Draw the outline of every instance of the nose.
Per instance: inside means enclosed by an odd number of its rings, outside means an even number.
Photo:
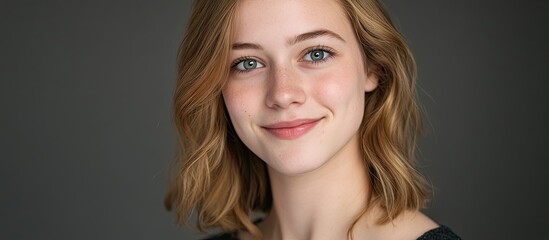
[[[266,104],[269,108],[280,109],[285,109],[290,107],[294,105],[298,106],[304,103],[306,99],[306,94],[302,86],[303,82],[299,75],[290,67],[282,67],[280,68],[275,68],[271,69],[269,82],[268,87],[268,92],[266,98]]]

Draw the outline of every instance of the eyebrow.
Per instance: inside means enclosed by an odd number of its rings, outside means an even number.
[[[261,50],[263,49],[260,45],[251,43],[234,43],[232,46],[232,50],[251,49]]]
[[[291,45],[307,40],[319,37],[329,37],[333,38],[346,42],[340,35],[329,30],[323,29],[319,30],[304,33],[297,36],[292,40],[288,41],[288,44]]]
[[[301,34],[297,36],[293,39],[288,40],[287,44],[290,45],[294,45],[300,42],[311,39],[321,37],[329,37],[337,39],[341,41],[346,42],[340,35],[329,30],[321,29],[322,30],[317,30]],[[260,45],[252,43],[239,43],[237,42],[232,45],[232,50],[251,49],[261,50],[263,49]]]

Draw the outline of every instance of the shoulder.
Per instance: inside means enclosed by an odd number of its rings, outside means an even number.
[[[363,228],[359,236],[368,236],[373,239],[387,239],[391,240],[410,239],[418,239],[423,240],[431,238],[423,238],[426,234],[430,237],[431,231],[435,231],[441,226],[419,211],[410,210],[412,211],[403,211],[401,214],[391,221],[382,225],[378,225],[374,220],[370,220],[365,229]],[[373,219],[378,219],[374,217]]]
[[[399,239],[403,239],[405,238],[409,239],[426,240],[460,240],[461,238],[454,233],[450,228],[444,225],[440,225],[434,221],[424,214],[418,211],[409,211],[404,213],[398,221],[400,229],[402,234],[404,235],[400,235]]]
[[[430,230],[426,232],[421,236],[416,240],[461,240],[461,238],[456,234],[448,227],[443,225],[442,225],[438,227]]]
[[[219,233],[215,235],[212,235],[201,240],[237,240],[252,239],[250,235],[246,232],[240,231],[235,231],[231,232],[225,232]],[[256,225],[262,222],[264,218],[257,218],[252,222]]]
[[[231,232],[229,233],[222,233],[215,235],[210,236],[202,240],[238,240],[238,238],[236,232]]]
[[[368,213],[362,216],[360,220],[355,226],[357,226],[354,230],[354,235],[359,237],[355,239],[375,239],[398,240],[406,239],[429,240],[457,240],[461,239],[456,235],[447,227],[443,225],[440,225],[418,210],[407,210],[401,213],[395,218],[388,222],[381,224],[379,224],[378,220],[384,210],[378,207],[373,207]]]
[[[419,236],[421,236],[431,230],[439,227],[439,225],[427,216],[419,211],[406,211],[401,213],[398,217],[388,224],[385,225],[386,230],[383,235],[387,236],[389,240],[390,239],[415,239]]]

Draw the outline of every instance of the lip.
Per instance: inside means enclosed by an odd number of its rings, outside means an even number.
[[[301,119],[290,121],[279,122],[272,124],[264,126],[263,127],[266,131],[278,138],[285,140],[291,140],[296,139],[300,137],[308,132],[317,125],[317,124],[322,118],[316,119]]]

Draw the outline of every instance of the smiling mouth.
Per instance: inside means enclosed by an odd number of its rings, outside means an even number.
[[[300,137],[308,132],[317,125],[318,122],[320,122],[321,118],[319,119],[301,119],[293,121],[281,122],[265,126],[262,127],[275,137],[285,140],[292,140],[296,139]]]

